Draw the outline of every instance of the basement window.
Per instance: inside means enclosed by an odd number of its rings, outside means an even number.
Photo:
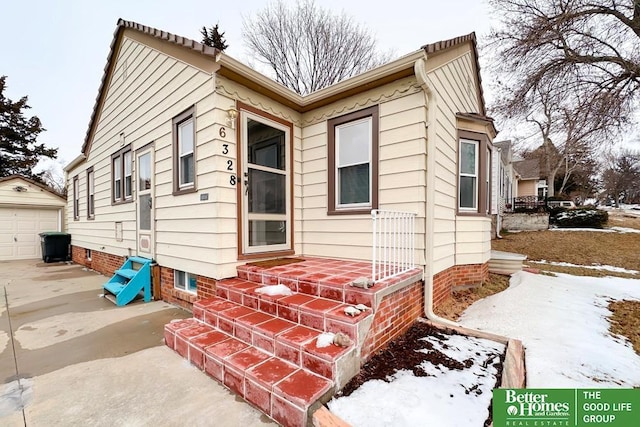
[[[188,292],[193,294],[197,294],[197,276],[193,274],[177,270],[174,270],[174,287],[177,289]]]
[[[85,257],[87,261],[92,261],[92,254],[91,249],[86,249],[85,252]]]

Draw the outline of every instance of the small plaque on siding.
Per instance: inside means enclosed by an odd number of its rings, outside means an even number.
[[[208,193],[204,193],[200,194],[200,200],[202,201],[206,201],[210,198],[209,197]]]

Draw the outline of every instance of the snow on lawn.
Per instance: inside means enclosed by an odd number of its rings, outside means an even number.
[[[640,280],[635,279],[583,277],[560,274],[556,277],[520,272],[513,274],[509,289],[479,301],[467,309],[460,318],[460,323],[467,327],[483,330],[522,340],[526,351],[527,386],[531,388],[581,388],[640,387],[640,359],[626,338],[610,336],[608,318],[611,314],[607,307],[609,301],[627,299],[640,300]]]
[[[640,229],[629,228],[625,227],[613,226],[614,227],[600,229],[596,228],[549,228],[549,230],[554,231],[589,231],[593,232],[614,233],[640,233]]]
[[[637,274],[640,272],[636,270],[631,270],[619,267],[612,266],[606,265],[593,265],[589,266],[572,264],[573,263],[561,262],[552,262],[544,260],[538,261],[528,261],[528,263],[543,264],[558,266],[572,267],[576,267],[588,269],[607,271],[622,273],[633,274]]]
[[[357,427],[393,426],[395,427],[427,425],[440,426],[482,426],[489,414],[488,408],[496,382],[497,369],[492,365],[499,361],[499,355],[505,351],[505,345],[488,340],[456,335],[451,335],[445,340],[430,336],[422,339],[431,342],[434,349],[457,361],[470,366],[461,370],[452,369],[426,361],[419,365],[429,376],[416,376],[409,370],[400,370],[390,378],[391,382],[380,380],[369,380],[363,384],[349,396],[335,398],[328,403],[330,410],[352,426]]]

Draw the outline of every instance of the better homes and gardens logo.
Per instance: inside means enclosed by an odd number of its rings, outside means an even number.
[[[610,426],[621,427],[640,426],[640,389],[603,389],[599,390],[573,389],[495,389],[493,396],[493,427],[511,427],[522,426],[526,427],[553,426],[569,426],[573,427],[588,426]]]

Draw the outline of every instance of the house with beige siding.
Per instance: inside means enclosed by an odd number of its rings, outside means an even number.
[[[406,231],[404,244],[387,243],[376,263],[397,249],[403,249],[402,262],[411,259],[404,278],[376,297],[371,289],[338,288],[309,279],[295,279],[301,292],[303,281],[316,297],[335,295],[340,303],[363,301],[375,312],[391,296],[410,288],[412,314],[392,336],[449,296],[454,286],[480,283],[488,277],[492,214],[496,210],[491,188],[494,124],[485,111],[474,34],[426,45],[387,64],[302,97],[224,53],[195,41],[135,23],[119,20],[80,157],[66,167],[69,188],[68,229],[72,236],[73,260],[108,275],[129,255],[152,259],[158,268],[162,299],[202,312],[196,301],[226,294],[224,280],[256,278],[267,284],[288,283],[281,265],[272,277],[265,272],[255,273],[259,261],[286,258],[305,259],[297,270],[325,264],[350,268],[359,275],[372,267],[375,247],[383,241],[373,232],[386,226],[372,218],[372,212],[391,217],[390,229]],[[370,354],[385,343],[367,339],[378,327],[375,319],[361,338],[370,350],[357,349],[358,355]],[[169,340],[178,346],[178,333],[172,330]],[[322,273],[323,278],[338,274],[335,268]]]

